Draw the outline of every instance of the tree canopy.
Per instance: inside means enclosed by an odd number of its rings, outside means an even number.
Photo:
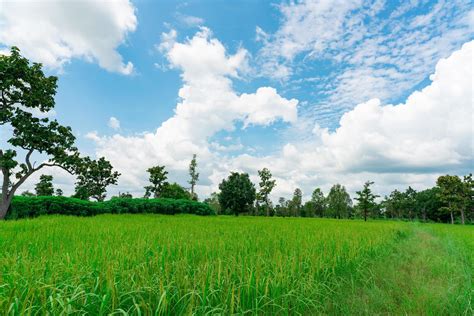
[[[232,172],[229,177],[221,182],[219,186],[220,192],[218,196],[219,203],[223,210],[231,213],[237,216],[239,213],[243,213],[251,211],[256,197],[256,190],[254,184],[250,180],[248,173],[242,173]]]

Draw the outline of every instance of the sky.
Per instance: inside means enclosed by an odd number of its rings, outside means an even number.
[[[466,174],[474,170],[473,26],[474,14],[470,1],[382,0],[242,1],[131,1],[127,0],[29,1],[0,0],[0,53],[8,53],[10,46],[18,46],[23,55],[44,65],[45,73],[59,77],[55,111],[46,114],[73,128],[80,152],[95,157],[106,157],[121,174],[118,185],[109,188],[109,197],[123,191],[142,197],[147,180],[146,168],[164,164],[169,172],[169,180],[188,187],[188,166],[193,154],[197,154],[200,176],[197,191],[202,199],[218,189],[218,184],[232,171],[245,172],[258,184],[257,170],[268,167],[277,181],[272,198],[290,197],[296,188],[301,188],[306,199],[317,186],[327,193],[333,184],[340,183],[352,194],[368,180],[375,181],[374,191],[381,195],[410,186],[418,190],[433,186],[437,177],[443,174]],[[55,177],[55,185],[72,194],[75,179],[59,169],[44,170]],[[33,190],[38,174],[25,183],[23,190]]]

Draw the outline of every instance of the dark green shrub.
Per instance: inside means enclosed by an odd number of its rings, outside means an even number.
[[[87,201],[74,198],[55,196],[45,196],[33,197],[15,196],[12,202],[11,208],[6,218],[14,219],[44,215],[55,214],[85,216],[91,216],[99,214],[111,213],[115,214],[134,213],[143,213],[166,214],[170,215],[183,213],[201,215],[213,215],[214,211],[206,204],[190,200],[164,199],[147,199],[139,198],[135,199],[127,198],[112,198],[110,201],[98,202]]]

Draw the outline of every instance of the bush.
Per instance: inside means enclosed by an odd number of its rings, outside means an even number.
[[[41,196],[35,197],[15,196],[12,202],[11,208],[7,215],[7,219],[14,219],[44,215],[57,214],[83,216],[91,216],[99,214],[112,213],[116,214],[131,213],[142,213],[165,214],[173,215],[183,213],[201,215],[215,215],[214,211],[206,204],[190,200],[174,199],[147,199],[139,198],[135,199],[127,198],[113,198],[109,201],[99,202],[88,201],[72,198],[57,196]]]

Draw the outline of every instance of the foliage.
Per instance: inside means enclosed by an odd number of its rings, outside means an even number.
[[[289,204],[289,211],[292,217],[293,216],[299,216],[301,215],[302,201],[302,193],[301,189],[297,188],[296,188],[293,195],[292,199]]]
[[[15,219],[27,217],[36,217],[42,215],[60,214],[65,215],[90,216],[108,213],[136,213],[175,214],[184,213],[202,215],[210,215],[215,213],[206,204],[194,201],[187,200],[165,199],[144,199],[122,198],[112,198],[111,200],[102,202],[95,202],[73,198],[53,196],[25,197],[21,196],[15,196],[12,203],[11,210],[6,218]]]
[[[438,178],[436,183],[439,188],[439,197],[443,205],[443,209],[449,212],[452,225],[454,222],[454,214],[459,211],[463,214],[464,201],[463,197],[464,189],[464,185],[461,179],[457,176],[445,175]]]
[[[191,193],[178,184],[176,183],[171,183],[173,184],[166,183],[162,189],[160,197],[163,198],[180,199],[184,199],[193,200]]]
[[[57,189],[56,190],[56,196],[63,196],[63,190],[59,188]]]
[[[215,214],[221,214],[221,207],[219,203],[218,194],[219,193],[213,192],[210,196],[203,201],[206,204],[213,210]]]
[[[6,137],[7,142],[12,148],[0,149],[0,168],[3,174],[2,199],[0,206],[0,219],[4,218],[16,191],[33,173],[45,167],[57,166],[73,174],[81,160],[77,149],[74,145],[75,138],[70,127],[61,126],[57,121],[35,115],[35,113],[45,113],[53,109],[55,104],[54,97],[57,86],[57,78],[53,76],[44,76],[41,64],[36,63],[30,64],[28,60],[20,55],[18,48],[12,47],[10,55],[0,55],[0,89],[1,93],[0,106],[0,126],[8,126],[12,133],[10,137]],[[36,165],[30,160],[33,153],[49,157],[46,161]],[[24,151],[24,162],[20,162],[17,156],[20,149]]]
[[[370,211],[374,209],[377,205],[375,201],[375,200],[378,196],[372,193],[370,186],[375,182],[367,181],[367,183],[366,181],[362,190],[356,192],[357,196],[355,199],[359,202],[358,207],[362,210],[364,219],[364,221],[367,221],[367,218]]]
[[[272,179],[272,175],[269,169],[265,168],[257,172],[260,178],[259,186],[259,190],[256,196],[257,205],[263,205],[265,212],[266,216],[270,216],[271,204],[269,197],[270,194],[276,185],[276,180]]]
[[[327,198],[328,208],[328,215],[335,218],[348,218],[350,215],[350,210],[352,203],[351,199],[344,186],[339,184],[335,184],[337,185],[332,186],[329,193]]]
[[[96,161],[86,157],[79,168],[78,174],[75,191],[76,191],[76,197],[88,200],[89,198],[93,198],[99,201],[103,201],[106,196],[106,188],[110,185],[116,184],[120,175],[117,171],[113,171],[111,163],[102,157]]]
[[[191,196],[193,200],[197,200],[198,199],[197,195],[194,190],[196,184],[199,179],[199,174],[197,171],[197,167],[196,154],[193,154],[193,157],[190,163],[189,168],[189,172],[190,178],[189,183],[191,186]]]
[[[41,175],[39,179],[40,179],[39,183],[37,183],[35,187],[35,191],[37,196],[52,196],[54,193],[53,180],[53,176],[49,175]]]
[[[251,212],[256,196],[256,190],[254,184],[250,180],[248,173],[242,173],[232,172],[229,177],[221,182],[219,186],[220,192],[218,196],[219,202],[224,212],[228,212],[237,215],[240,213]]]
[[[149,179],[150,185],[144,187],[145,189],[145,197],[147,198],[153,195],[154,198],[160,198],[163,188],[168,184],[167,180],[167,176],[168,172],[165,170],[165,166],[161,166],[157,165],[146,170],[149,174]]]

